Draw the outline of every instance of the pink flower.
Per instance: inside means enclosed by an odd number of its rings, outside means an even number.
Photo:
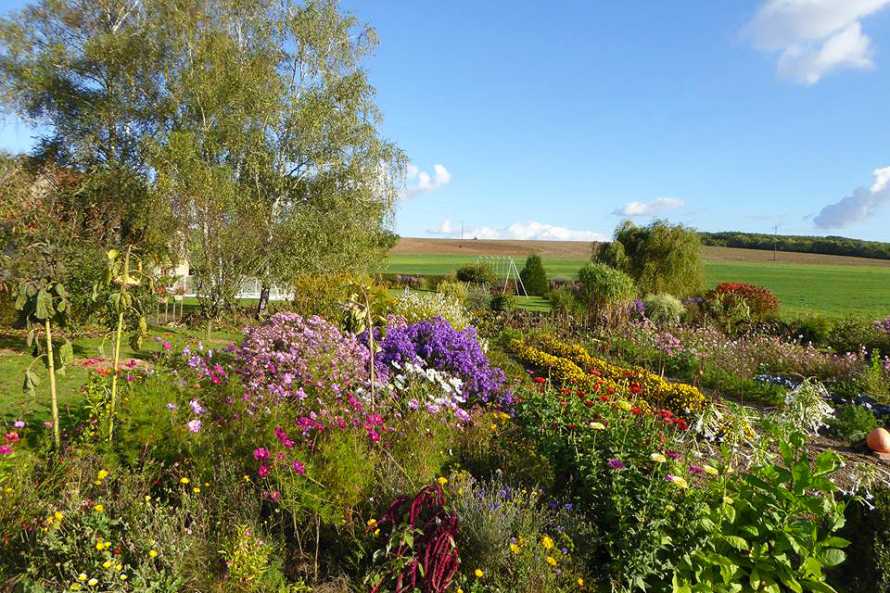
[[[14,428],[20,429],[24,428],[26,424],[23,420],[17,420],[13,423]]]
[[[289,438],[287,434],[282,427],[278,426],[274,430],[275,435],[279,442],[286,448],[293,448],[295,442]]]
[[[172,348],[172,344],[170,342],[166,341],[164,343],[163,341],[162,347],[164,351],[168,351]]]
[[[269,472],[269,467],[265,465],[260,465],[260,466],[257,473],[258,473],[259,477],[260,477],[264,478],[268,476]]]
[[[0,445],[0,455],[9,455],[13,453],[13,449],[10,447],[6,445]]]
[[[368,429],[367,432],[369,437],[372,442],[379,442],[380,438],[379,434],[376,430],[372,429]]]
[[[291,465],[291,469],[296,473],[301,476],[305,475],[305,465],[298,460],[294,460]]]
[[[4,438],[7,443],[13,443],[18,442],[20,439],[18,432],[12,431],[10,432],[5,434]]]
[[[267,448],[263,447],[259,447],[253,451],[253,455],[254,459],[258,461],[261,460],[265,460],[269,458],[269,452]]]
[[[187,425],[188,429],[193,433],[196,433],[200,431],[202,427],[202,423],[199,419],[195,419],[188,422]]]

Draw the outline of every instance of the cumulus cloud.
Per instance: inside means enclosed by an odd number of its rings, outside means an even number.
[[[839,69],[871,69],[874,65],[873,57],[874,53],[871,39],[863,33],[860,20],[890,5],[890,0],[765,0],[756,14],[743,30],[743,34],[750,39],[756,48],[769,52],[778,52],[777,72],[781,78],[809,85],[814,84],[831,71]]]
[[[649,202],[645,202],[633,201],[626,204],[622,207],[613,211],[613,215],[628,217],[636,217],[655,216],[669,210],[676,209],[684,206],[685,202],[681,199],[669,197],[660,197]]]
[[[451,173],[441,164],[434,164],[432,174],[418,168],[415,164],[409,163],[406,168],[407,187],[406,192],[407,196],[410,197],[418,194],[435,190],[447,184],[451,181]]]
[[[850,195],[843,198],[839,201],[823,208],[813,219],[816,226],[827,229],[846,227],[869,219],[882,207],[890,203],[890,166],[874,170],[873,174],[874,180],[870,188],[858,188]]]
[[[607,236],[593,231],[573,229],[552,225],[535,221],[515,222],[508,226],[499,228],[486,226],[475,227],[466,227],[463,231],[463,238],[468,239],[477,239],[542,240],[565,241],[603,241],[608,240]],[[427,231],[429,234],[451,238],[459,238],[462,230],[453,224],[449,219],[445,219],[436,227]]]

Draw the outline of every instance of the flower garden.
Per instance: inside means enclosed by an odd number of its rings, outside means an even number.
[[[634,306],[624,324],[572,329],[541,317],[533,329],[524,314],[475,308],[453,295],[415,293],[383,298],[371,308],[383,313],[361,328],[348,313],[330,321],[306,311],[283,311],[246,327],[240,337],[213,348],[196,338],[175,346],[158,337],[156,351],[138,365],[123,365],[114,436],[109,439],[111,372],[91,369],[78,405],[61,418],[62,448],[54,451],[52,423],[28,414],[10,418],[0,453],[0,583],[15,591],[338,591],[401,592],[614,591],[883,591],[887,588],[888,468],[854,443],[887,419],[879,400],[854,402],[859,385],[888,386],[888,364],[859,351],[844,355],[759,330],[730,336],[712,324],[658,326]],[[439,300],[460,312],[458,326],[428,313]]]

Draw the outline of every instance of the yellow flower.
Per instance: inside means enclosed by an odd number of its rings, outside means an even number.
[[[474,574],[476,578],[481,578],[484,576],[484,572],[481,569],[477,568],[476,570],[475,568]]]
[[[498,428],[496,424],[492,424],[491,423],[490,428],[493,432],[496,432]]]
[[[112,542],[104,542],[103,547],[106,550],[110,548],[112,544],[110,543]]]
[[[548,555],[545,559],[547,563],[551,566],[556,566],[557,564],[557,560],[553,557]]]
[[[709,465],[705,465],[701,466],[705,473],[710,475],[715,476],[719,475],[719,470]]]
[[[158,556],[158,552],[156,550],[152,549],[148,552],[149,559],[150,558],[155,558]]]
[[[102,564],[103,568],[108,569],[112,567],[113,563],[111,560],[107,560]]]
[[[684,478],[677,476],[672,476],[670,480],[673,485],[681,489],[688,489],[688,482]]]
[[[88,576],[84,573],[80,573],[77,578],[78,578],[78,580],[82,582],[87,580]]]
[[[126,574],[121,574],[119,578],[120,578],[121,581],[126,581],[128,577],[127,576]]]
[[[600,422],[591,422],[589,426],[591,429],[596,430],[605,430],[606,428],[604,424]]]
[[[514,554],[519,554],[520,552],[520,547],[516,544],[511,542],[510,547],[510,551]]]
[[[96,550],[101,551],[104,549],[104,545],[102,540],[100,538],[95,545]]]
[[[439,477],[437,480],[438,484],[442,486],[446,485],[448,483],[448,479],[445,477]]]
[[[249,475],[244,475],[243,478],[244,481],[249,482],[251,481],[251,479]]]
[[[199,494],[201,491],[200,487],[193,487],[192,491],[196,494]]]
[[[95,505],[94,506],[93,508],[95,512],[99,513],[103,513],[105,509],[103,504],[100,503]]]
[[[630,411],[633,407],[631,403],[625,400],[621,400],[617,402],[618,407],[625,411]]]
[[[97,477],[99,481],[101,481],[105,480],[109,474],[108,470],[102,469],[98,471]]]
[[[5,494],[11,494],[13,493],[13,489],[10,487],[8,486],[3,488],[5,489],[3,490]]]
[[[149,495],[145,495],[144,498],[145,502],[149,503],[151,500],[151,496]]]
[[[70,586],[70,590],[73,591],[80,591],[82,588],[80,584],[80,583],[75,582]]]
[[[584,586],[584,579],[579,577],[576,582],[579,588],[583,588]]]
[[[541,543],[544,548],[549,550],[550,549],[554,548],[555,544],[553,539],[547,535],[544,535],[542,539]]]
[[[190,483],[190,479],[186,477],[182,477],[181,479],[180,477],[180,484],[186,485]]]
[[[369,529],[373,529],[376,528],[377,524],[377,520],[373,518],[372,518],[367,521],[367,525]]]
[[[90,587],[94,587],[98,584],[98,580],[95,578],[91,578],[87,583]]]
[[[62,512],[58,511],[56,511],[53,516],[54,516],[55,520],[61,522],[64,516]]]
[[[464,593],[463,589],[459,587],[458,588],[456,592],[457,593]]]
[[[668,460],[667,459],[663,454],[657,452],[650,454],[650,460],[657,463],[664,463]]]
[[[380,535],[381,531],[379,528],[377,529],[375,529],[374,534],[375,537]]]

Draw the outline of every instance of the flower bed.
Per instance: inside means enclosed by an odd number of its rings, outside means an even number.
[[[656,406],[668,408],[677,413],[687,414],[701,410],[707,398],[696,388],[687,384],[671,383],[660,376],[644,369],[622,367],[592,356],[581,345],[562,342],[550,336],[540,336],[534,342],[540,349],[516,339],[511,346],[514,353],[524,362],[546,371],[558,382],[593,390],[598,393],[604,391],[632,394]]]

